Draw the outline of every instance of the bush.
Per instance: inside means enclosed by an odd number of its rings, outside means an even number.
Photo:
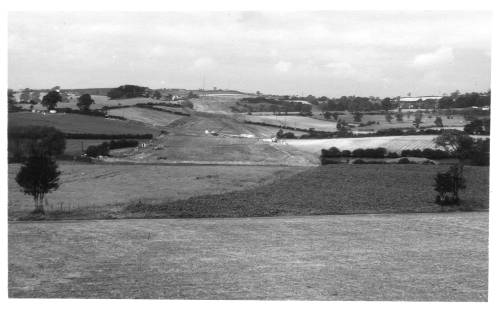
[[[409,164],[411,163],[409,159],[407,158],[402,158],[398,160],[398,164]]]
[[[331,147],[331,148],[327,150],[323,149],[322,148],[321,153],[322,157],[327,157],[334,158],[341,157],[342,155],[341,151],[337,148],[335,147]]]
[[[109,151],[113,149],[116,149],[132,147],[137,147],[139,143],[138,141],[134,140],[112,140],[109,142],[104,142],[98,145],[92,145],[88,147],[87,148],[85,154],[90,157],[107,156],[109,155]]]
[[[343,150],[341,153],[341,156],[344,157],[351,157],[351,151],[347,150]]]
[[[399,157],[398,153],[394,152],[390,152],[387,154],[387,158],[397,158]]]
[[[352,160],[352,164],[365,164],[366,162],[362,159],[357,159],[353,161]]]

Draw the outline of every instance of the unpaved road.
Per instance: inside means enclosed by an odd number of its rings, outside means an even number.
[[[296,299],[319,300],[396,300],[441,301],[486,301],[488,293],[488,212],[467,213],[325,216],[227,219],[179,219],[9,223],[9,297],[16,297],[223,299]]]

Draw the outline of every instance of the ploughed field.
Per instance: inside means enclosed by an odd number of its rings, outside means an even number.
[[[9,222],[8,252],[9,272],[8,297],[39,298],[157,298],[180,299],[256,299],[418,301],[488,301],[488,212],[461,213],[332,216],[223,219],[102,220],[96,221],[38,222]]]

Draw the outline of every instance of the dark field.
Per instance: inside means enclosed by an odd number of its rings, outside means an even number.
[[[103,117],[90,116],[75,114],[64,114],[60,113],[43,115],[38,113],[24,112],[8,113],[9,126],[25,126],[29,125],[46,126],[52,126],[65,133],[80,133],[103,134],[146,134],[150,133],[154,135],[160,132],[152,127],[148,127],[142,124],[129,121],[107,119]]]
[[[293,167],[196,166],[84,165],[64,165],[63,184],[59,190],[47,197],[53,207],[45,219],[152,218],[216,217],[239,217],[379,213],[439,212],[442,208],[433,202],[436,194],[433,188],[433,178],[437,172],[449,169],[447,165],[345,165],[329,165],[305,169]],[[488,167],[466,167],[464,172],[468,187],[461,194],[462,202],[461,207],[476,210],[488,209]],[[18,165],[9,165],[9,217],[17,219],[25,217],[32,208],[32,200],[20,192],[13,179]],[[57,211],[60,203],[65,211]],[[76,203],[77,207],[66,208]]]
[[[434,176],[439,171],[447,170],[449,166],[407,165],[331,165],[314,168],[288,178],[276,181],[271,184],[239,192],[231,192],[218,195],[199,196],[155,206],[141,205],[128,207],[131,212],[137,211],[136,215],[142,214],[153,217],[228,217],[341,214],[370,213],[436,212],[442,210],[434,202],[436,193],[433,189]],[[461,194],[462,208],[475,209],[488,209],[488,167],[475,167],[465,166],[464,175],[467,181],[467,189]]]
[[[59,222],[22,222],[9,224],[9,297],[92,298],[239,299],[337,300],[478,301],[488,301],[488,212],[468,213],[366,215],[231,219],[119,220]]]

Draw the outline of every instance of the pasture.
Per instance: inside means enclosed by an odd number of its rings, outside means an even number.
[[[413,122],[414,120],[414,115],[413,113],[409,119],[405,113],[403,113],[403,121],[397,121],[393,113],[393,119],[390,123],[386,121],[384,114],[376,115],[364,114],[362,118],[362,123],[366,123],[370,121],[377,122],[379,123],[367,126],[359,127],[359,130],[375,131],[393,128],[414,128]],[[467,122],[462,115],[453,115],[453,119],[447,119],[445,115],[440,115],[444,127],[462,130],[464,126]],[[430,119],[429,114],[424,113],[422,119],[421,127],[434,127],[435,123],[436,115],[432,114]],[[344,111],[345,115],[340,115],[338,119],[342,119],[350,123],[354,123],[354,119],[353,114]],[[319,114],[313,117],[318,120],[331,121],[335,126],[337,122],[334,119],[326,120]]]
[[[194,110],[202,112],[216,113],[223,114],[232,114],[231,106],[236,106],[236,102],[243,98],[253,97],[252,95],[240,94],[214,94],[212,95],[200,96],[200,98],[190,99],[194,106]]]
[[[308,117],[292,115],[283,116],[267,115],[245,115],[245,120],[256,122],[262,122],[275,125],[286,126],[302,129],[306,129],[313,128],[319,131],[337,132],[336,122],[327,121]]]
[[[277,178],[291,175],[303,170],[303,168],[252,166],[178,166],[81,164],[60,161],[59,165],[61,172],[61,185],[58,190],[47,195],[47,210],[68,210],[92,206],[107,207],[117,204],[141,200],[150,202],[183,199],[196,195],[221,193],[229,191],[240,190],[272,181]],[[8,164],[8,202],[9,216],[26,213],[32,210],[33,202],[31,197],[23,194],[15,181],[15,176],[19,169],[19,164]]]
[[[240,166],[178,166],[61,164],[62,174],[62,184],[59,190],[48,195],[49,213],[47,218],[63,219],[130,218],[227,217],[238,217],[378,213],[440,212],[442,208],[433,202],[436,194],[433,188],[433,178],[437,172],[447,170],[448,166],[416,165],[345,165],[329,165],[312,168]],[[481,210],[488,209],[488,167],[468,167],[464,170],[467,188],[461,193],[462,207]],[[19,165],[9,164],[9,218],[14,219],[26,216],[33,206],[31,198],[22,194],[14,179]]]
[[[51,126],[65,133],[80,133],[103,134],[154,134],[159,133],[158,130],[140,123],[111,119],[107,119],[103,117],[90,116],[77,114],[68,114],[60,113],[43,115],[39,113],[24,112],[8,113],[8,118],[9,126],[26,126],[30,125],[45,126]]]
[[[127,108],[110,109],[108,112],[109,115],[124,117],[124,118],[154,126],[166,126],[170,124],[174,121],[184,117],[167,112],[163,112],[145,108],[135,107],[131,107]]]
[[[488,300],[488,212],[471,213],[368,215],[226,219],[194,219],[71,221],[55,223],[41,222],[10,222],[8,232],[8,296],[15,298],[108,298],[218,299],[413,301],[468,301],[483,302]]]

